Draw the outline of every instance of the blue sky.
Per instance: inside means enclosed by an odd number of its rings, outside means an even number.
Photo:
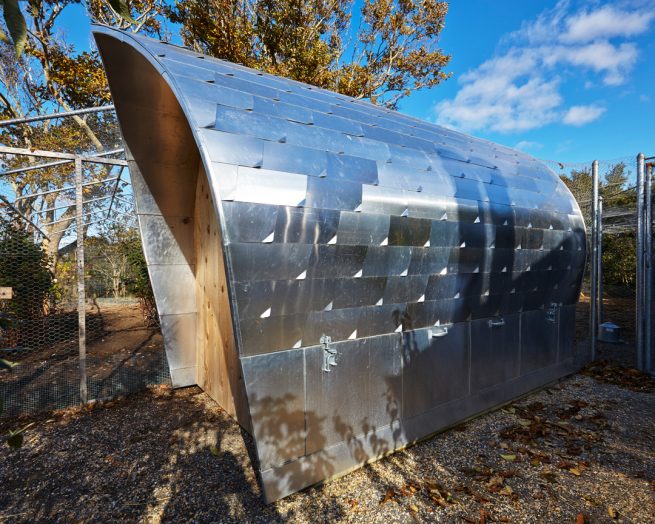
[[[401,103],[400,111],[522,150],[538,157],[566,163],[576,163],[635,156],[639,150],[655,156],[655,0],[576,1],[572,0],[529,1],[523,0],[456,0],[451,2],[440,46],[453,57],[448,69],[453,77],[433,90],[416,93]],[[88,22],[83,17],[81,8],[68,8],[63,15],[61,27],[78,49],[89,47],[90,39]]]
[[[417,94],[403,104],[402,110],[415,116],[432,120],[493,141],[520,148],[538,157],[569,163],[587,162],[594,158],[609,159],[626,156],[633,157],[640,151],[655,156],[655,1],[524,1],[459,0],[451,3],[441,41],[443,49],[453,55],[450,69],[454,76],[434,91]]]

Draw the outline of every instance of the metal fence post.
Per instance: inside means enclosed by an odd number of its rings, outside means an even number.
[[[76,156],[74,161],[75,165],[76,225],[77,236],[76,251],[77,272],[78,318],[80,386],[80,400],[84,405],[88,399],[86,361],[86,327],[85,304],[85,274],[84,251],[83,186],[83,174],[82,157]]]
[[[590,325],[591,347],[591,361],[596,360],[597,356],[597,312],[598,290],[598,210],[599,188],[599,179],[598,172],[599,164],[596,159],[592,164],[592,191],[591,214],[591,286],[590,309]]]
[[[644,285],[644,198],[645,188],[644,165],[644,153],[639,153],[637,157],[637,227],[636,250],[636,352],[637,368],[642,371],[644,370],[644,345],[643,312],[645,294]]]
[[[645,372],[652,373],[653,342],[652,335],[652,298],[653,294],[652,283],[653,281],[652,248],[652,177],[653,165],[649,163],[646,167],[645,178],[645,213],[644,236],[644,246],[645,254],[644,267],[645,271],[644,280],[644,319],[645,323],[644,338],[644,349],[645,357],[644,362]]]
[[[597,330],[603,322],[603,262],[603,222],[602,224],[603,216],[603,197],[601,196],[598,201],[597,222],[598,251],[597,268],[597,275],[598,281],[597,288],[598,298],[597,321]]]

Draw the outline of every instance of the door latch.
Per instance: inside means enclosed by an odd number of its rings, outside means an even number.
[[[497,327],[501,327],[505,325],[505,319],[499,316],[488,320],[488,326],[491,328]]]
[[[548,322],[556,323],[557,321],[557,313],[559,308],[559,304],[555,303],[551,303],[549,307],[546,310],[546,312],[545,317]]]
[[[335,348],[329,346],[332,344],[332,340],[330,336],[326,335],[322,335],[320,338],[320,343],[322,347],[323,351],[323,361],[322,372],[331,372],[331,366],[337,366],[336,358],[337,352]]]

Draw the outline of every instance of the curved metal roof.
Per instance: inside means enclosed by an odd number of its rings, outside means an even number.
[[[207,179],[221,231],[216,237],[224,262],[239,368],[243,373],[266,496],[270,501],[416,439],[571,371],[571,331],[585,260],[585,231],[580,209],[564,183],[541,163],[523,153],[329,91],[263,73],[153,40],[97,26],[94,31],[105,66],[128,152],[144,246],[175,386],[196,383],[196,260],[198,238],[206,224],[194,223],[197,181]],[[326,374],[325,334],[344,363],[335,373]],[[363,434],[358,453],[349,448]],[[354,433],[338,433],[347,421]],[[379,445],[369,449],[373,432]],[[381,405],[385,398],[398,409]]]
[[[166,80],[182,108],[200,152],[222,220],[239,323],[242,355],[318,344],[319,333],[309,327],[337,317],[339,308],[348,310],[334,340],[361,335],[353,308],[360,310],[391,304],[431,303],[461,298],[463,290],[442,294],[432,281],[441,276],[480,273],[489,275],[479,289],[482,296],[490,294],[490,276],[502,280],[503,274],[542,270],[538,263],[553,249],[577,252],[574,261],[570,256],[555,269],[550,263],[542,271],[576,272],[584,261],[584,224],[577,204],[567,187],[551,170],[526,154],[349,97],[209,57],[170,44],[97,26],[96,35],[106,34],[131,46],[146,58]],[[502,227],[512,228],[512,238],[533,230],[524,243],[499,244]],[[368,292],[346,301],[337,298],[338,290],[364,286]],[[562,292],[552,288],[542,291],[536,307],[558,300]],[[393,332],[398,326],[388,320],[375,332],[363,330],[369,335]],[[435,311],[414,327],[432,325],[442,310],[433,303]],[[400,293],[389,279],[408,276]],[[315,280],[310,289],[300,289],[299,280]],[[500,295],[512,292],[509,283],[499,290]],[[115,100],[121,120],[121,97]]]

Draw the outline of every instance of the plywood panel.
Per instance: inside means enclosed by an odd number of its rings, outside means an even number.
[[[244,428],[249,429],[250,423],[241,369],[236,350],[222,247],[221,234],[205,172],[201,166],[197,181],[194,220],[194,243],[196,258],[197,344],[197,383],[232,416],[236,418]]]

